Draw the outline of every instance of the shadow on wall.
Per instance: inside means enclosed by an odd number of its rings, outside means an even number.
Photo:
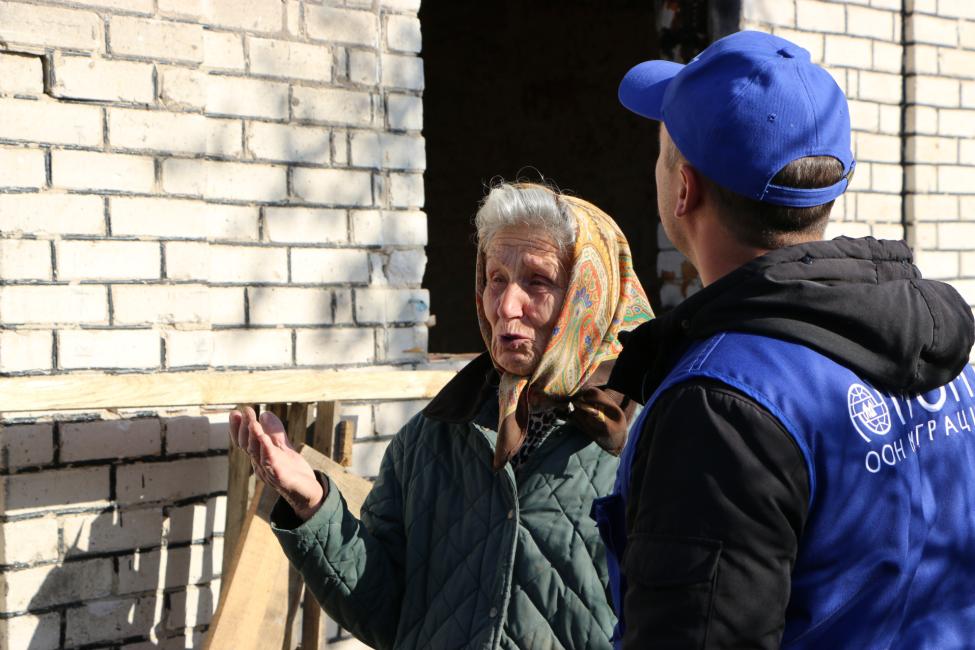
[[[198,648],[215,608],[220,587],[219,574],[222,555],[222,538],[212,539],[214,528],[219,525],[217,508],[212,500],[178,506],[121,511],[114,509],[99,514],[63,518],[64,562],[60,565],[30,569],[42,579],[28,605],[28,611],[42,620],[28,648],[76,647],[90,644],[146,641],[155,646]],[[134,536],[139,538],[139,549],[123,548]],[[59,631],[60,637],[51,638],[51,630]],[[59,625],[45,625],[55,619]]]
[[[207,450],[206,454],[173,453],[167,458],[141,458],[136,462],[60,467],[57,472],[35,472],[24,475],[34,479],[33,485],[24,483],[22,495],[7,490],[8,515],[27,508],[43,517],[23,520],[25,526],[51,524],[47,531],[57,539],[54,559],[44,547],[54,548],[54,543],[37,536],[35,552],[28,549],[28,536],[5,539],[8,563],[13,552],[18,565],[41,559],[58,562],[6,570],[6,611],[28,614],[7,619],[9,636],[18,647],[41,650],[121,643],[146,643],[148,647],[199,648],[216,606],[220,585],[225,515],[226,464],[220,450]],[[93,497],[98,475],[112,476],[109,506],[98,509]],[[169,418],[168,423],[208,425],[206,418]],[[226,426],[214,426],[209,436],[226,436]],[[61,422],[58,427],[104,424]],[[43,483],[62,484],[45,489]]]

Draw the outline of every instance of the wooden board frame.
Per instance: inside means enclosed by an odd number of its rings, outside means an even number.
[[[315,370],[290,369],[274,371],[208,371],[112,375],[100,373],[87,373],[0,378],[0,414],[70,410],[145,408],[252,403],[277,403],[415,399],[432,397],[455,375],[454,371],[424,370],[420,371],[391,369]]]
[[[235,650],[280,650],[289,638],[289,626],[282,623],[292,620],[299,593],[289,574],[289,564],[270,528],[270,512],[276,500],[275,492],[260,482],[243,524],[241,540],[233,554],[228,574],[224,576],[225,587],[206,638],[204,649],[221,650],[231,647]],[[300,453],[313,467],[327,474],[341,493],[351,513],[358,518],[362,504],[373,483],[352,473],[310,447],[303,446]]]

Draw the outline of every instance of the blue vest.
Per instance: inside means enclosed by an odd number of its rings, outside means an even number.
[[[810,488],[808,517],[793,572],[782,647],[789,648],[955,648],[975,646],[975,372],[969,366],[951,383],[922,395],[896,396],[880,392],[845,367],[802,345],[756,335],[725,333],[697,343],[688,350],[649,400],[632,428],[621,461],[613,494],[594,503],[593,514],[609,552],[611,592],[620,621],[614,639],[619,647],[625,623],[621,607],[626,582],[619,569],[626,545],[626,509],[632,465],[643,424],[660,394],[679,383],[694,379],[712,379],[737,389],[768,410],[794,438],[807,464]]]

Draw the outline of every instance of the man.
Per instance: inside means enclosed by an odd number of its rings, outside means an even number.
[[[853,171],[847,101],[831,77],[794,43],[766,34],[742,31],[716,42],[686,66],[657,60],[638,64],[622,81],[619,98],[628,109],[661,123],[656,177],[660,218],[669,237],[698,269],[705,288],[667,314],[636,329],[627,340],[609,385],[646,404],[623,453],[615,493],[595,505],[594,513],[610,552],[613,596],[620,619],[616,644],[625,648],[975,648],[975,371],[965,365],[975,336],[971,309],[949,285],[921,279],[905,244],[868,238],[821,241],[832,203],[846,188]]]

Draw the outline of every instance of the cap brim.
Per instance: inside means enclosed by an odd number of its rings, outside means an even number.
[[[671,80],[683,69],[685,65],[663,60],[651,60],[636,65],[627,72],[620,84],[618,93],[619,101],[628,109],[637,114],[650,119],[663,121],[662,103],[665,92]]]

